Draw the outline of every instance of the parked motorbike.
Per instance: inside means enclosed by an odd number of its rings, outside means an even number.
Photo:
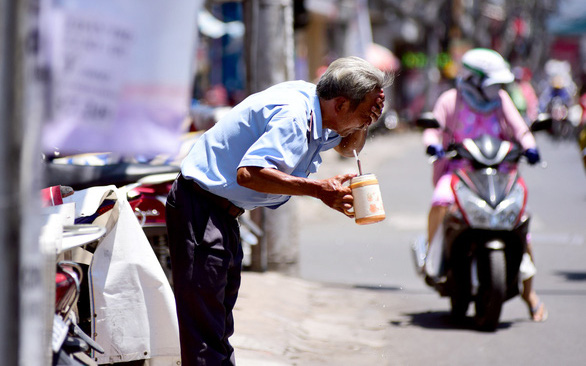
[[[114,185],[120,188],[124,193],[145,233],[149,242],[161,265],[169,282],[172,286],[171,264],[167,238],[165,215],[165,208],[166,200],[172,184],[180,170],[178,165],[163,164],[157,165],[142,163],[119,162],[115,163],[100,165],[79,164],[70,164],[56,163],[48,158],[45,162],[45,174],[48,185],[66,185],[76,190],[81,190],[96,186]],[[250,219],[247,214],[239,217],[241,237],[244,255],[243,266],[248,269],[252,264],[252,247],[257,245],[264,231]],[[114,203],[105,201],[98,212],[102,213],[112,207]]]
[[[550,115],[552,120],[550,129],[549,130],[549,134],[556,139],[572,139],[575,135],[575,129],[576,129],[570,116],[570,109],[563,101],[560,97],[555,97],[549,102],[546,113]]]
[[[141,178],[135,183],[120,188],[127,192],[128,200],[136,215],[172,286],[171,266],[166,227],[165,212],[166,199],[177,174],[170,173],[168,174],[159,174],[151,175]],[[243,261],[243,265],[246,269],[252,265],[252,246],[257,245],[263,234],[263,230],[257,225],[245,214],[238,218],[240,226],[241,241],[244,255]]]
[[[79,298],[83,272],[81,268],[77,263],[68,261],[61,261],[57,263],[55,276],[56,290],[55,315],[53,323],[52,337],[53,359],[53,366],[67,366],[96,365],[95,361],[90,357],[90,351],[93,350],[100,353],[104,353],[103,348],[83,331],[77,323],[77,317],[73,309]]]
[[[519,144],[497,139],[486,134],[474,139],[464,139],[463,143],[451,144],[446,155],[450,159],[463,159],[469,162],[455,172],[451,184],[456,201],[449,209],[428,249],[425,239],[419,238],[412,246],[417,272],[443,297],[449,297],[451,302],[451,314],[456,319],[463,319],[466,315],[471,301],[475,304],[474,322],[479,330],[494,331],[498,326],[503,304],[519,294],[519,269],[527,243],[526,239],[531,215],[526,211],[527,187],[516,166],[524,155]],[[436,128],[440,125],[430,117],[420,120],[416,124],[426,128]]]
[[[156,174],[150,175],[140,178],[137,182],[121,187],[121,190],[126,193],[127,199],[135,214],[171,286],[173,285],[171,269],[170,254],[168,244],[165,214],[166,207],[165,207],[167,196],[174,181],[177,176],[177,172],[172,173]]]
[[[62,232],[60,238],[49,252],[55,252],[57,261],[55,272],[55,302],[51,344],[53,353],[52,366],[59,366],[97,365],[91,356],[92,351],[104,353],[103,348],[82,330],[79,325],[80,321],[78,302],[81,296],[84,271],[79,263],[69,260],[71,256],[71,250],[99,241],[106,233],[105,228],[93,225],[68,225],[66,221],[72,221],[73,217],[59,220],[59,228]],[[74,192],[72,188],[67,186],[52,186],[41,190],[41,206],[47,208],[51,206],[62,206],[64,198],[71,196]],[[59,212],[58,217],[68,217],[70,213],[64,213]]]
[[[127,199],[135,213],[167,277],[171,284],[171,277],[169,253],[166,239],[165,208],[166,197],[172,183],[179,171],[179,167],[175,165],[154,165],[143,163],[118,162],[112,164],[96,165],[64,164],[54,163],[49,160],[45,162],[45,177],[48,185],[67,185],[77,191],[97,186],[115,185],[127,194]],[[105,201],[97,212],[101,214],[113,207],[113,202]]]
[[[62,243],[58,247],[58,258],[68,260],[69,267],[75,268],[77,296],[68,298],[75,310],[67,313],[73,324],[87,334],[92,334],[103,347],[100,355],[94,355],[83,362],[89,365],[106,362],[110,363],[128,361],[138,362],[143,360],[166,361],[174,364],[179,361],[178,329],[172,291],[156,258],[148,249],[149,244],[123,191],[111,185],[88,188],[75,192],[62,186],[45,189],[42,196],[44,206],[56,206],[58,221],[71,220],[64,226]],[[74,352],[81,357],[89,353],[84,347]],[[64,328],[56,321],[55,330]],[[60,196],[60,192],[67,192],[67,198]]]

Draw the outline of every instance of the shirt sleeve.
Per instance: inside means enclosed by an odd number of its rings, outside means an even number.
[[[520,143],[523,149],[536,148],[536,143],[535,138],[529,129],[525,121],[515,106],[511,98],[506,92],[501,90],[500,97],[501,95],[502,109],[506,123],[512,130],[514,139]]]
[[[238,167],[249,166],[253,166],[265,168],[273,168],[288,174],[291,174],[301,159],[308,150],[308,140],[307,142],[308,127],[307,122],[286,108],[281,105],[275,113],[271,113],[264,131],[260,136],[247,151],[243,157]]]
[[[434,105],[433,114],[441,127],[437,129],[429,128],[423,131],[422,139],[425,146],[442,143],[442,134],[448,123],[448,119],[451,111],[453,111],[455,103],[455,90],[452,89],[443,93],[438,99]]]

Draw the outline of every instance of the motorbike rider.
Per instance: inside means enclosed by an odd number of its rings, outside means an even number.
[[[560,74],[556,74],[552,76],[551,75],[549,84],[541,94],[539,98],[539,113],[547,112],[551,102],[554,98],[559,98],[568,109],[572,104],[572,96],[565,84],[566,84],[564,76]]]
[[[423,133],[423,141],[426,147],[426,153],[438,158],[434,163],[433,176],[434,190],[428,220],[428,244],[432,240],[449,207],[455,200],[450,185],[452,173],[466,161],[444,159],[446,149],[450,143],[460,143],[466,138],[475,138],[485,133],[505,140],[518,142],[522,147],[529,163],[534,164],[540,161],[535,139],[507,92],[502,86],[513,81],[514,77],[502,56],[495,51],[482,48],[468,50],[462,57],[462,68],[455,87],[441,94],[434,107],[433,113],[441,128],[437,129],[426,129]],[[533,321],[545,321],[547,314],[546,308],[533,289],[532,280],[536,270],[532,260],[531,247],[528,239],[527,252],[521,265],[521,278],[523,282],[522,297],[529,309]]]

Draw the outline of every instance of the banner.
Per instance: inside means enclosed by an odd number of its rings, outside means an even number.
[[[162,153],[172,154],[178,151],[182,124],[189,110],[197,37],[197,16],[200,0],[99,0],[44,0],[41,9],[41,46],[49,76],[48,115],[43,130],[42,144],[44,152],[51,152],[57,149],[64,154],[106,151],[129,155],[153,156]]]

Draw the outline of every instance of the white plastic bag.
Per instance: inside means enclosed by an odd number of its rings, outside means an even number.
[[[174,297],[168,281],[125,195],[114,186],[94,187],[76,193],[72,199],[79,199],[77,213],[81,216],[88,216],[95,211],[105,199],[113,199],[117,202],[111,210],[97,218],[93,223],[102,225],[108,229],[106,234],[94,252],[89,272],[90,297],[94,318],[92,324],[92,332],[95,336],[95,340],[105,349],[105,355],[94,354],[99,364],[148,359],[150,364],[174,366],[180,363],[180,351],[178,325]]]

